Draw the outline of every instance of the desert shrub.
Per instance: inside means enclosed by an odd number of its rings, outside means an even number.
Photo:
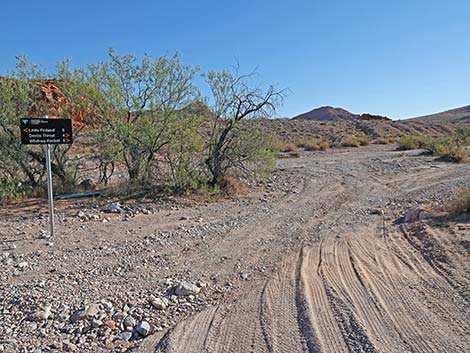
[[[18,199],[23,198],[31,191],[18,177],[7,177],[0,180],[0,201],[10,200],[14,200]]]
[[[297,145],[294,143],[287,143],[281,148],[281,152],[293,152],[297,150]]]
[[[427,139],[424,144],[423,148],[431,155],[440,157],[444,161],[459,163],[463,162],[469,157],[469,152],[464,149],[456,143],[455,139],[451,137],[442,137],[436,138]]]
[[[329,142],[325,141],[321,141],[319,144],[319,147],[321,151],[327,151],[330,147],[330,146]]]
[[[368,145],[370,143],[368,138],[365,136],[346,136],[348,137],[344,137],[341,141],[341,146],[344,147],[356,147]]]
[[[439,155],[441,159],[449,162],[458,163],[462,163],[468,160],[469,156],[469,152],[459,147],[453,147],[447,152],[443,153]]]
[[[452,138],[459,147],[461,146],[470,145],[470,128],[460,127],[452,134]]]
[[[362,146],[366,146],[370,144],[370,140],[366,137],[360,137],[359,140],[360,145]]]
[[[448,207],[448,212],[452,215],[456,216],[464,214],[470,214],[470,188],[465,188],[461,190],[460,191],[457,196],[456,199],[451,202]]]
[[[360,145],[360,143],[358,139],[354,136],[350,136],[343,138],[341,142],[341,146],[346,147],[359,147]]]
[[[408,150],[419,149],[424,148],[425,144],[429,141],[429,138],[424,136],[407,135],[403,135],[400,139],[398,149],[401,150]]]
[[[241,123],[234,131],[237,137],[232,143],[230,153],[232,155],[231,159],[221,164],[221,167],[224,172],[224,176],[234,176],[240,179],[265,179],[272,171],[275,167],[279,149],[278,140],[274,135],[264,132],[255,124],[249,127]]]
[[[314,151],[319,150],[319,141],[315,138],[301,138],[297,140],[296,141],[295,143],[298,148],[303,148],[307,151]]]
[[[240,180],[234,177],[224,177],[221,182],[220,184],[220,188],[222,192],[231,197],[238,196],[243,196],[247,194],[248,193],[248,189],[247,185]]]
[[[422,147],[430,154],[434,156],[440,156],[451,153],[452,147],[453,147],[450,139],[446,138],[430,138],[425,141]]]
[[[305,151],[325,151],[329,149],[330,147],[329,143],[327,141],[314,138],[304,138],[297,140],[296,145],[301,148],[304,148]]]

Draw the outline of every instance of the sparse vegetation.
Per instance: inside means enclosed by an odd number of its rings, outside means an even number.
[[[294,143],[291,142],[286,144],[281,148],[281,152],[293,152],[297,150],[297,145]]]
[[[18,122],[19,117],[48,115],[73,118],[78,112],[85,123],[74,127],[75,145],[53,145],[52,157],[55,191],[60,192],[78,191],[84,180],[94,178],[93,184],[109,184],[114,180],[113,187],[123,184],[148,189],[155,188],[177,192],[206,187],[219,188],[225,178],[252,178],[265,177],[273,168],[276,156],[280,149],[279,142],[269,133],[261,132],[255,118],[270,118],[282,101],[283,93],[271,86],[264,90],[254,82],[257,74],[241,75],[238,70],[207,73],[205,77],[212,93],[210,98],[202,97],[194,80],[199,68],[184,64],[179,55],[154,59],[147,54],[139,61],[135,55],[119,55],[110,49],[109,60],[72,71],[69,59],[59,63],[55,72],[48,73],[24,58],[19,58],[16,70],[6,79],[0,79],[0,107],[2,114],[0,120],[0,195],[2,199],[23,197],[31,190],[45,188],[45,159],[41,147],[20,145]],[[59,100],[44,95],[43,84],[51,82],[57,88]],[[87,127],[86,140],[79,133],[83,127]],[[118,169],[121,180],[112,179]],[[253,124],[245,124],[244,120],[252,120]],[[128,179],[121,179],[124,171]],[[54,77],[53,81],[45,77]]]
[[[341,146],[344,147],[354,147],[365,146],[370,144],[370,141],[367,136],[346,136],[348,137],[344,137],[341,141]]]
[[[311,137],[312,138],[301,138],[296,140],[295,144],[298,148],[302,148],[306,151],[325,151],[329,149],[329,143],[326,141]]]
[[[451,202],[448,208],[449,215],[450,214],[454,216],[457,216],[465,214],[470,214],[470,188],[463,188],[465,189],[461,189],[457,196],[457,198]]]
[[[225,193],[226,195],[231,197],[242,196],[246,195],[248,193],[248,189],[247,185],[238,179],[233,177],[225,177],[222,181],[220,187],[221,191]]]
[[[457,145],[457,146],[461,147],[462,146],[466,146],[470,145],[470,128],[460,127],[454,132],[453,137]]]
[[[330,147],[330,146],[329,142],[325,141],[321,141],[319,144],[319,147],[321,151],[327,151]]]
[[[425,149],[430,155],[440,157],[442,160],[451,162],[460,163],[466,161],[469,156],[469,152],[465,148],[463,144],[466,138],[461,136],[466,136],[460,132],[448,136],[440,137],[410,136],[402,136],[399,143],[399,150]]]
[[[409,135],[405,135],[401,137],[399,141],[399,145],[398,149],[401,150],[410,150],[423,148],[428,138],[429,137],[421,136]]]
[[[6,178],[0,179],[0,200],[14,200],[22,198],[26,196],[30,190],[16,177],[10,177]]]

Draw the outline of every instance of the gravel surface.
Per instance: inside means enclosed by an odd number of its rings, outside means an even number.
[[[343,149],[326,152],[305,152],[301,159],[279,159],[278,168],[270,180],[248,197],[217,202],[183,206],[177,203],[139,203],[102,201],[79,207],[69,203],[57,204],[57,238],[49,239],[47,231],[47,214],[36,212],[1,218],[0,224],[0,352],[124,352],[152,346],[165,334],[196,313],[203,312],[236,302],[283,270],[282,261],[306,246],[316,244],[323,239],[342,239],[346,235],[378,222],[397,223],[408,207],[438,209],[455,195],[459,187],[470,186],[470,166],[437,162],[434,158],[420,155],[420,151],[409,152],[404,156],[393,147],[373,145],[357,149]]]

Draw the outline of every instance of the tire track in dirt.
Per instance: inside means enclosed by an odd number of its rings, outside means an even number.
[[[343,156],[326,156],[323,162],[298,166],[298,161],[283,161],[287,169],[294,169],[303,182],[298,185],[298,193],[284,197],[277,204],[269,205],[270,213],[249,210],[253,213],[243,225],[215,239],[210,245],[212,254],[230,254],[231,258],[261,259],[267,250],[293,245],[270,278],[247,283],[241,296],[235,300],[230,299],[184,320],[161,337],[149,349],[138,352],[194,353],[205,352],[330,353],[440,352],[458,353],[470,351],[470,336],[467,327],[470,316],[465,301],[459,293],[465,292],[469,281],[462,272],[466,267],[453,267],[452,263],[437,266],[427,261],[424,254],[407,238],[414,237],[413,232],[390,225],[391,221],[387,214],[378,222],[376,216],[363,216],[393,197],[406,197],[409,190],[424,192],[431,185],[461,180],[467,168],[455,167],[409,169],[399,174],[389,173],[385,169],[372,176],[370,165],[364,162],[368,155],[351,156],[347,151]],[[293,241],[294,237],[309,243],[298,251]],[[209,257],[200,253],[200,266],[206,268],[205,262],[210,263]],[[374,220],[368,227],[358,228],[365,221]],[[265,246],[257,240],[270,241],[270,247]],[[444,278],[450,273],[456,278],[449,281]],[[384,152],[383,157],[390,157],[390,152]]]
[[[388,235],[384,237],[379,225],[339,239],[325,239],[310,247],[305,247],[298,255],[286,258],[279,266],[279,271],[272,278],[256,287],[243,298],[233,303],[222,304],[218,307],[208,309],[182,322],[164,336],[157,345],[155,352],[265,352],[270,353],[293,352],[359,352],[363,353],[394,352],[466,352],[470,347],[469,330],[465,327],[470,317],[463,300],[455,301],[456,290],[418,254],[398,229],[392,228],[387,231]]]

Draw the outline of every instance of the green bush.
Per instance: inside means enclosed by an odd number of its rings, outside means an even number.
[[[424,147],[431,155],[441,157],[442,160],[456,163],[460,163],[464,161],[468,158],[469,152],[460,147],[456,140],[451,137],[442,137],[440,138],[429,139],[424,145]]]
[[[369,139],[365,136],[348,136],[344,138],[343,138],[341,142],[341,146],[346,147],[356,147],[369,145],[370,143]]]
[[[320,142],[319,147],[321,151],[327,151],[330,147],[330,146],[329,142],[325,141],[321,141],[323,142]]]
[[[424,148],[424,147],[429,140],[429,138],[424,136],[406,135],[405,135],[401,137],[399,141],[399,145],[398,149],[401,150],[408,150],[419,149]]]
[[[469,157],[469,152],[464,150],[461,148],[457,147],[453,147],[449,152],[446,152],[440,155],[442,159],[450,162],[459,163],[465,162]]]
[[[470,128],[459,127],[452,135],[453,139],[457,145],[458,146],[470,145]]]
[[[304,148],[305,151],[325,151],[329,149],[329,144],[327,141],[316,139],[318,138],[309,137],[311,138],[302,138],[298,139],[295,143],[298,148]]]
[[[452,215],[457,216],[465,214],[470,214],[470,188],[465,188],[459,191],[456,199],[452,202],[450,204],[448,207],[448,212]]]
[[[451,141],[447,138],[435,138],[433,139],[429,139],[424,143],[423,148],[431,154],[431,155],[436,156],[441,156],[445,154],[449,154],[450,153],[452,149],[452,145]]]
[[[6,178],[0,179],[0,201],[7,200],[14,200],[24,198],[28,193],[28,188],[22,183],[18,177],[10,177]]]

